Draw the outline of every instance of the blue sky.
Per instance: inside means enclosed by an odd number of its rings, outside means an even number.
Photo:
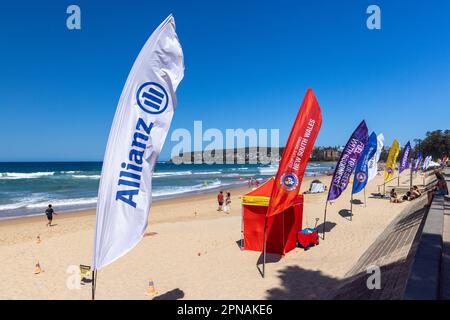
[[[316,145],[343,145],[361,120],[366,120],[370,130],[384,133],[389,145],[396,136],[403,146],[407,140],[423,136],[427,130],[449,129],[450,105],[450,2],[445,0],[425,1],[249,1],[117,1],[86,1],[28,1],[1,3],[0,14],[0,75],[0,161],[101,160],[118,100],[129,71],[143,44],[160,22],[170,13],[174,14],[185,57],[185,77],[177,91],[178,103],[171,129],[182,128],[193,129],[193,120],[203,120],[203,128],[279,128],[281,145],[285,142],[293,121],[307,88],[312,87],[321,105],[324,121]],[[81,30],[69,31],[66,27],[66,7],[75,3],[81,7]],[[381,7],[381,30],[367,30],[365,10],[372,3]],[[169,134],[161,159],[168,159],[172,145]]]

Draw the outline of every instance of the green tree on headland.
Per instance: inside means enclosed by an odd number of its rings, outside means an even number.
[[[414,150],[416,154],[420,151],[426,156],[431,155],[435,159],[442,158],[446,155],[450,155],[450,130],[446,129],[447,130],[437,130],[426,133],[426,137],[422,140],[423,139],[414,139],[416,144]]]

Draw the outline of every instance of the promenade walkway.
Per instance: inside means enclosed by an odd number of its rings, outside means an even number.
[[[449,203],[443,196],[435,196],[428,212],[420,238],[417,250],[408,280],[405,292],[404,299],[413,300],[427,300],[450,299],[450,221],[448,213]],[[450,178],[450,169],[446,168],[443,172],[448,185]]]
[[[335,295],[329,298],[336,299],[402,299],[417,246],[417,240],[420,235],[426,210],[423,206],[427,203],[424,195],[421,199],[416,200],[409,206],[392,222],[358,261],[352,269],[347,273],[345,282],[339,289]],[[367,268],[374,265],[380,267],[381,281],[381,289],[368,289],[367,284],[367,280],[371,274],[367,272]]]
[[[440,299],[450,300],[450,202],[444,201],[444,216],[443,239],[443,247],[441,264]],[[447,186],[450,187],[450,168],[446,168],[443,173],[445,177],[447,182]]]

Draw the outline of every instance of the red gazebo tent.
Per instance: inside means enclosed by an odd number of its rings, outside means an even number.
[[[248,193],[242,197],[242,226],[243,240],[241,237],[241,248],[245,250],[263,251],[264,224],[273,185],[275,179],[271,178],[266,182],[256,189]],[[303,206],[303,194],[298,194],[293,205],[283,212],[269,218],[267,222],[267,233],[266,252],[273,253],[284,255],[296,247],[297,235],[302,226]]]

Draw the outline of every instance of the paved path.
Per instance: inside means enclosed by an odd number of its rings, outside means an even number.
[[[440,293],[440,299],[444,299],[449,300],[450,298],[450,202],[444,201],[444,217],[443,240],[443,249],[441,261],[441,270]],[[444,171],[444,175],[446,179],[448,185],[450,188],[450,168],[446,168]]]
[[[424,206],[426,203],[426,194],[422,198],[415,201],[391,223],[346,275],[347,279],[337,292],[332,298],[335,299],[402,299],[418,242],[417,240],[420,235],[419,228],[423,227],[423,219],[426,212]],[[369,290],[366,284],[367,280],[371,274],[367,273],[367,268],[374,265],[380,267],[381,275],[381,289],[377,290]]]

